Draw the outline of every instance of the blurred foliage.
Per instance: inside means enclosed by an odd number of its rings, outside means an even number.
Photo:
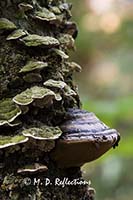
[[[97,200],[133,200],[133,176],[132,172],[133,164],[133,88],[133,16],[133,1],[127,0],[82,0],[84,1],[76,0],[68,0],[73,3],[73,20],[77,22],[79,29],[79,34],[76,43],[77,50],[71,54],[72,59],[73,59],[81,65],[83,69],[81,73],[75,75],[75,81],[78,86],[84,109],[93,112],[105,123],[109,126],[118,130],[121,134],[121,141],[119,147],[114,150],[113,149],[107,153],[101,158],[92,163],[86,164],[83,168],[84,176],[86,180],[92,179],[92,184],[95,188],[97,192],[96,197]]]

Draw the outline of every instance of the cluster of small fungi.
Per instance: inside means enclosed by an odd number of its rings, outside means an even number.
[[[0,200],[10,199],[14,200],[29,199],[55,199],[59,200],[64,199],[87,199],[92,199],[91,190],[86,193],[86,185],[77,187],[77,193],[74,193],[73,187],[67,187],[63,191],[58,187],[51,186],[50,190],[40,185],[35,186],[31,185],[28,186],[23,183],[24,177],[37,178],[39,179],[49,177],[53,179],[57,176],[69,176],[72,180],[74,171],[75,177],[80,178],[81,176],[79,167],[86,162],[97,158],[118,142],[119,134],[115,131],[107,131],[108,127],[106,127],[97,119],[95,124],[100,124],[94,132],[93,127],[89,126],[90,132],[91,137],[82,138],[82,133],[79,138],[79,130],[88,134],[88,131],[83,131],[83,125],[88,124],[88,120],[92,123],[92,115],[86,112],[84,117],[80,115],[80,102],[76,87],[73,83],[73,72],[80,72],[81,68],[77,63],[68,61],[68,51],[75,49],[74,41],[77,35],[77,27],[75,23],[70,20],[71,16],[71,5],[64,0],[1,0],[0,3],[0,100],[0,186]],[[77,151],[81,146],[81,153],[85,153],[91,140],[90,148],[96,149],[93,156],[88,155],[82,160],[82,155],[76,156],[74,161],[70,154]],[[57,165],[62,168],[75,167],[68,172],[60,170]],[[103,138],[105,144],[102,148],[103,140],[98,140],[98,137],[102,138],[106,134],[108,136]],[[82,120],[84,124],[76,128],[75,123],[80,124]],[[70,138],[63,134],[70,133]],[[70,130],[74,124],[72,135]],[[98,130],[103,132],[98,135]],[[97,133],[92,138],[92,133]],[[77,112],[79,112],[78,119],[77,119]],[[84,147],[80,144],[87,144]],[[71,125],[67,126],[71,120]],[[97,137],[97,142],[93,139]],[[66,119],[68,122],[63,124]],[[97,155],[97,149],[100,149]],[[52,193],[51,188],[55,191]]]

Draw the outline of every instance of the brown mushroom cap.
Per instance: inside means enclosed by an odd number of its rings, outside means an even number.
[[[57,142],[55,149],[52,151],[51,156],[52,157],[54,161],[56,161],[59,166],[59,167],[64,168],[78,166],[84,165],[83,164],[94,160],[100,157],[101,156],[111,148],[117,146],[119,141],[120,137],[119,133],[114,129],[111,129],[98,119],[93,113],[78,109],[69,109],[68,112],[68,116],[64,123],[60,126],[61,129],[63,133],[61,137]]]

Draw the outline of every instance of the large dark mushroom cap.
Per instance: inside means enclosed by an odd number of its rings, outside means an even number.
[[[119,141],[120,137],[119,133],[114,129],[111,129],[98,119],[93,113],[78,109],[70,109],[69,108],[68,113],[66,120],[62,123],[60,127],[63,133],[61,137],[57,142],[56,146],[52,153],[52,157],[57,163],[60,167],[68,167],[79,166],[83,165],[83,164],[94,160],[98,158],[106,152],[111,148],[117,146]]]

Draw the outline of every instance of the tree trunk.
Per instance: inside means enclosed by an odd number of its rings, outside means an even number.
[[[57,200],[82,200],[93,200],[93,190],[86,182],[82,180],[82,175],[79,167],[75,167],[64,169],[59,168],[50,156],[51,151],[55,148],[58,137],[62,134],[59,125],[65,117],[68,108],[80,108],[80,100],[73,82],[72,77],[74,71],[80,70],[80,67],[75,63],[68,61],[68,56],[67,54],[70,49],[74,49],[74,40],[77,35],[77,29],[76,24],[70,21],[71,15],[71,5],[64,0],[1,0],[0,3],[0,187],[0,200],[29,200],[27,199],[48,200],[54,199]]]

